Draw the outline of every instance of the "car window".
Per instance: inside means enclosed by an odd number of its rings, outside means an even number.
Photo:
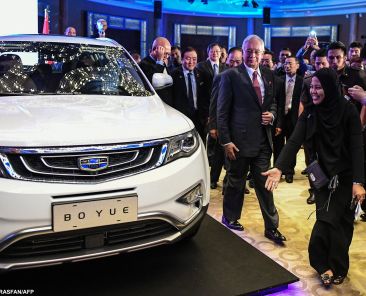
[[[36,42],[8,42],[0,47],[0,95],[19,94],[78,94],[140,96],[151,96],[153,91],[135,64],[121,47],[101,46],[94,46],[79,44],[71,44]]]

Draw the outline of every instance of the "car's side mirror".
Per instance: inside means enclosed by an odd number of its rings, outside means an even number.
[[[172,85],[173,85],[173,80],[171,76],[167,74],[161,73],[154,73],[152,79],[152,84],[155,90],[158,90],[163,89]]]

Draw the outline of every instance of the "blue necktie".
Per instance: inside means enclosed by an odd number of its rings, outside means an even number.
[[[214,64],[214,76],[215,76],[219,73],[218,69],[218,65],[216,64]]]
[[[188,76],[188,101],[191,113],[194,113],[195,110],[194,105],[193,88],[192,87],[192,72],[189,72],[187,78]]]

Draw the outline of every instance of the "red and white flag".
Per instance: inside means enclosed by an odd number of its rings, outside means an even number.
[[[48,34],[50,33],[49,22],[49,11],[47,7],[44,11],[44,18],[43,29],[42,33],[44,34]]]

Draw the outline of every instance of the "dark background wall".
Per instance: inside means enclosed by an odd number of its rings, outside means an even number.
[[[62,34],[64,30],[67,26],[73,26],[77,29],[78,35],[86,36],[86,13],[88,11],[126,17],[142,19],[147,20],[147,46],[150,46],[154,38],[154,17],[152,11],[141,11],[93,3],[82,0],[39,0],[39,9],[40,19],[43,15],[43,9],[49,4],[51,11],[51,34]],[[163,26],[163,35],[173,42],[174,28],[174,23],[185,24],[190,24],[216,26],[236,26],[236,43],[240,46],[247,33],[247,19],[243,18],[231,18],[207,17],[189,16],[173,14],[163,14],[162,22]],[[338,39],[348,44],[350,31],[350,19],[343,15],[331,16],[299,18],[271,18],[271,26],[293,26],[316,25],[338,25]],[[361,39],[361,35],[366,35],[366,14],[361,17],[357,16],[358,26],[357,39],[365,43],[366,39]],[[264,26],[261,18],[254,20],[254,33],[262,37],[264,34]]]

